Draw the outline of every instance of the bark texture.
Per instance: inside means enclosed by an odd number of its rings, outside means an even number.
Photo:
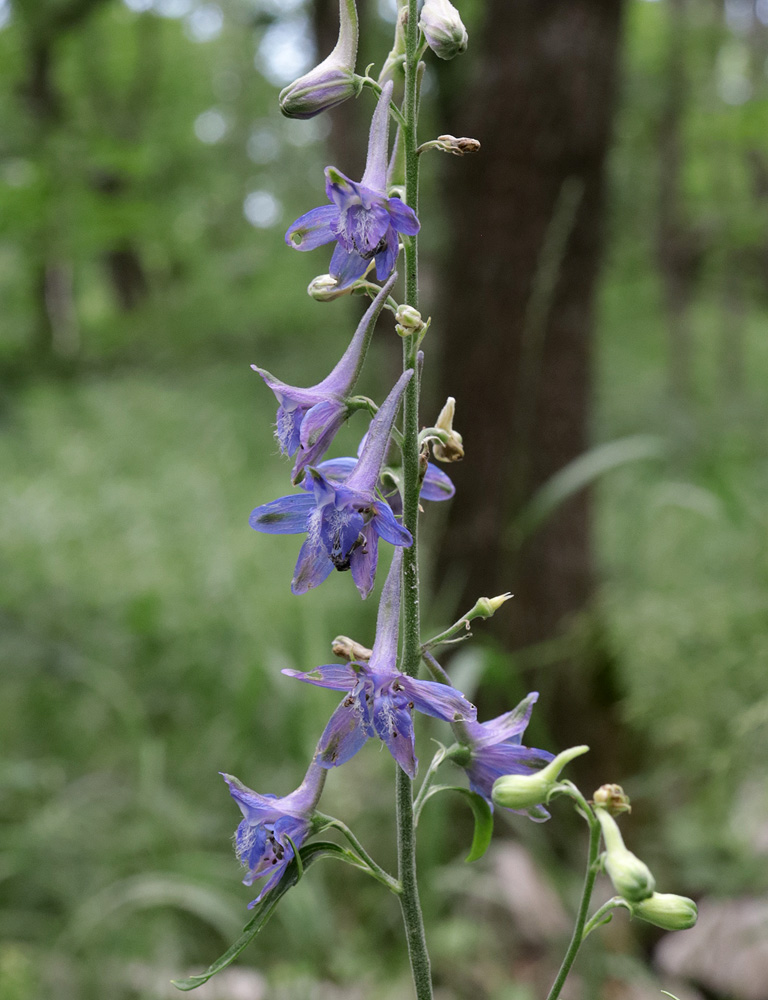
[[[589,494],[583,492],[567,501],[535,534],[522,541],[514,520],[542,483],[588,447],[592,364],[591,336],[596,282],[604,239],[605,168],[616,96],[622,2],[616,0],[490,0],[482,38],[473,37],[477,76],[448,131],[478,138],[483,143],[481,154],[448,165],[451,252],[446,280],[435,311],[445,348],[443,386],[458,402],[456,427],[463,433],[468,461],[451,469],[457,485],[442,555],[442,571],[455,583],[458,608],[470,607],[478,596],[512,590],[516,597],[492,624],[513,649],[555,639],[573,614],[588,606],[593,587]],[[584,719],[575,727],[567,724],[593,697],[584,690],[584,678],[553,664],[537,681],[550,698],[550,722],[558,722],[557,743],[568,746],[570,729],[585,734]],[[592,681],[610,698],[610,681],[603,662],[592,664]]]

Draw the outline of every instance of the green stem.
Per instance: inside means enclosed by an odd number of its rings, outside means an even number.
[[[413,546],[404,549],[403,570],[402,627],[403,639],[401,671],[409,676],[416,677],[421,657],[418,561],[418,527],[420,480],[418,431],[419,427],[419,381],[417,373],[410,381],[405,391],[403,431],[403,522],[413,537]],[[400,898],[415,992],[417,1000],[432,1000],[433,996],[429,956],[427,950],[416,874],[416,846],[412,781],[399,766],[396,780],[398,875],[402,889]],[[406,176],[406,203],[418,214],[417,98],[418,94],[418,0],[408,0],[408,21],[406,29],[405,81],[403,138]],[[408,305],[418,308],[418,240],[414,237],[405,244],[405,300]],[[416,369],[418,351],[414,336],[403,339],[403,370]]]
[[[617,896],[611,898],[599,908],[589,920],[584,928],[582,935],[582,942],[586,939],[592,931],[603,925],[611,920],[611,911],[617,908],[624,908],[631,911],[631,906],[621,897]]]
[[[599,823],[583,797],[571,783],[563,782],[569,786],[568,792],[577,801],[579,809],[589,825],[590,833],[588,859],[583,890],[574,932],[556,979],[546,1000],[557,1000],[584,938],[584,930],[593,889],[598,870],[598,860],[601,832]]]
[[[317,813],[317,815],[326,820],[328,827],[338,829],[353,847],[355,852],[370,870],[370,874],[398,896],[401,891],[401,886],[391,875],[374,861],[348,826],[337,818]]]

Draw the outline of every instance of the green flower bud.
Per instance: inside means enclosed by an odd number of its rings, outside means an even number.
[[[308,293],[314,300],[322,302],[331,301],[342,296],[349,294],[353,291],[353,286],[338,288],[339,282],[329,274],[324,274],[316,277],[311,281],[307,288]]]
[[[410,305],[403,304],[398,307],[395,318],[397,324],[396,329],[397,333],[402,337],[421,332],[426,327],[419,311]]]
[[[449,60],[464,52],[467,48],[468,36],[458,11],[448,0],[425,0],[419,22],[419,27],[423,33],[428,45],[439,58]]]
[[[558,781],[559,775],[564,766],[576,757],[590,750],[588,746],[582,745],[565,750],[559,754],[544,768],[532,774],[524,775],[506,775],[496,780],[493,786],[492,799],[497,805],[517,810],[525,810],[547,802],[550,794]]]
[[[697,907],[695,902],[688,897],[672,894],[664,894],[654,893],[649,897],[632,905],[631,911],[634,916],[667,930],[681,930],[688,929],[694,926],[697,920]]]
[[[637,903],[651,896],[655,888],[655,880],[647,865],[625,847],[620,831],[615,821],[606,809],[597,807],[594,812],[600,824],[606,848],[603,864],[618,894],[631,903]]]

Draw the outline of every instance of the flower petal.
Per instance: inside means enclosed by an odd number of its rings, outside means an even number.
[[[454,688],[442,683],[414,679],[400,674],[397,681],[408,700],[413,702],[416,709],[423,714],[449,721],[453,720],[457,715],[463,718],[473,720],[476,716],[477,709],[461,692]]]
[[[440,501],[450,499],[455,493],[455,486],[445,472],[432,463],[429,463],[424,478],[420,495],[422,499],[432,501]]]
[[[344,483],[357,463],[357,459],[353,457],[340,457],[334,459],[326,460],[320,463],[316,467],[317,471],[321,473],[325,479],[333,483]]]
[[[358,682],[358,674],[349,664],[330,664],[317,667],[310,671],[302,672],[287,668],[280,671],[285,675],[318,686],[334,690],[341,690],[352,691]]]
[[[515,707],[516,708],[494,719],[483,723],[479,725],[479,731],[474,741],[474,746],[478,748],[484,748],[507,741],[513,741],[518,745],[521,741],[522,735],[528,724],[534,705],[538,699],[538,692],[532,692]]]
[[[329,273],[337,280],[339,289],[348,287],[365,274],[370,262],[356,252],[347,250],[338,242],[331,259]]]
[[[399,232],[408,235],[414,235],[418,233],[420,229],[420,223],[413,209],[397,197],[393,197],[387,200],[387,206],[393,228]]]
[[[377,279],[381,280],[386,279],[394,267],[399,250],[399,244],[396,232],[390,225],[386,232],[386,237],[384,249],[377,253],[375,256]]]
[[[300,445],[306,451],[316,448],[321,439],[328,438],[323,451],[330,445],[333,436],[346,419],[347,413],[347,405],[337,400],[326,400],[316,404],[309,409],[301,422],[300,435]]]
[[[389,505],[380,501],[373,502],[374,516],[371,521],[377,534],[386,541],[396,546],[411,547],[413,540],[411,533],[401,524],[397,521]]]
[[[323,766],[328,768],[342,765],[354,756],[366,742],[368,738],[361,725],[359,707],[356,700],[350,706],[346,697],[332,715],[318,743],[318,759]]]
[[[390,695],[381,695],[375,699],[373,722],[376,733],[387,746],[394,759],[411,778],[415,778],[417,763],[415,756],[413,723],[410,711],[404,701]]]
[[[335,229],[339,219],[339,209],[334,205],[325,205],[311,210],[298,218],[288,229],[285,236],[285,242],[295,249],[302,251],[308,251],[326,244],[336,239]]]
[[[297,595],[304,593],[322,583],[333,570],[333,565],[320,539],[319,533],[308,537],[302,546],[298,557],[291,586],[292,592]]]
[[[301,533],[307,530],[309,516],[315,507],[315,496],[299,493],[277,499],[254,509],[249,518],[249,524],[253,529],[264,533],[283,534]]]
[[[354,583],[363,599],[367,598],[373,588],[378,556],[378,535],[370,522],[362,529],[363,543],[354,549],[350,558],[350,567]]]

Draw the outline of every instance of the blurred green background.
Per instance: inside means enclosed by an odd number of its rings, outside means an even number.
[[[297,539],[254,535],[246,521],[252,507],[287,492],[287,471],[270,432],[274,399],[248,367],[255,361],[293,384],[312,384],[330,370],[355,327],[356,303],[315,304],[303,289],[327,264],[324,254],[290,254],[281,235],[295,217],[322,201],[322,169],[328,160],[326,123],[282,120],[275,90],[311,63],[315,51],[312,12],[301,0],[0,0],[0,499],[0,746],[0,996],[5,1000],[148,1000],[175,995],[167,980],[209,964],[240,931],[252,891],[243,887],[229,840],[240,816],[216,771],[228,770],[259,791],[285,794],[297,785],[336,696],[289,683],[278,671],[323,663],[338,632],[371,643],[375,612],[341,575],[301,600],[288,592]],[[692,894],[732,929],[756,906],[759,940],[768,926],[767,656],[768,318],[768,4],[628,0],[622,43],[622,84],[610,160],[609,221],[595,323],[596,390],[590,419],[595,446],[645,435],[651,443],[641,461],[619,444],[594,484],[594,538],[603,638],[620,676],[622,725],[642,739],[643,757],[625,787],[641,806],[627,825],[629,844],[652,864],[661,889]],[[472,827],[460,804],[436,800],[425,811],[420,855],[436,982],[441,999],[531,1000],[545,995],[577,895],[583,836],[558,805],[547,828],[497,816],[499,846],[471,870],[462,865]],[[318,866],[287,899],[235,971],[198,991],[201,998],[389,1000],[410,995],[397,905],[350,870]],[[707,996],[765,998],[768,966],[749,936],[730,945],[729,961],[707,971],[705,920],[685,954],[620,917],[582,956],[570,997]],[[321,808],[344,818],[383,863],[393,864],[392,762],[371,745],[329,780]],[[670,149],[658,137],[673,94],[684,242],[674,248],[684,290],[670,313],[657,213]],[[525,691],[516,660],[480,630],[451,667],[471,697],[484,673],[505,673],[510,698]],[[397,346],[379,334],[361,390],[379,396],[396,364]],[[385,0],[365,5],[372,57],[382,60],[393,14]],[[445,515],[432,506],[427,513],[426,577]],[[342,433],[336,453],[352,453],[362,428],[356,422]],[[427,193],[422,221],[439,227],[440,199]],[[426,628],[445,626],[447,610],[426,601]],[[443,732],[429,722],[420,737],[422,760]],[[557,735],[539,725],[530,742],[561,750]],[[427,185],[463,162],[426,164]],[[437,239],[426,237],[425,265],[436,267]],[[482,14],[477,1],[461,6],[469,27]],[[578,621],[565,641],[584,643]]]

